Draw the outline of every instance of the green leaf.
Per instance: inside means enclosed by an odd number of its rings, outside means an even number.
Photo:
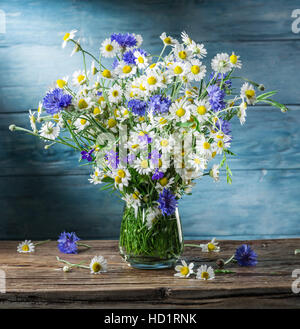
[[[218,274],[229,274],[236,273],[236,272],[229,270],[221,269],[217,269],[213,271]]]

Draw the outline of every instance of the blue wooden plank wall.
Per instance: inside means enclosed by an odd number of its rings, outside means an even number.
[[[279,110],[262,106],[248,110],[248,120],[243,128],[236,121],[233,126],[234,138],[232,149],[239,156],[230,161],[234,176],[232,185],[227,185],[224,178],[218,185],[207,179],[200,180],[192,196],[186,197],[181,201],[180,208],[185,236],[193,238],[216,236],[224,238],[251,238],[300,236],[300,73],[300,34],[292,33],[292,11],[300,7],[299,0],[268,0],[262,1],[240,0],[149,1],[144,0],[112,1],[107,0],[95,1],[44,1],[0,0],[0,8],[6,16],[6,31],[0,35],[0,239],[30,239],[55,238],[63,230],[76,231],[81,238],[118,238],[123,205],[116,197],[88,183],[88,170],[78,166],[78,154],[59,146],[46,151],[40,141],[29,136],[8,132],[8,124],[28,125],[27,112],[28,108],[35,108],[49,86],[58,78],[70,74],[81,65],[81,56],[69,56],[71,49],[61,50],[61,37],[69,30],[76,28],[84,46],[97,53],[101,40],[115,32],[130,32],[141,33],[144,38],[144,47],[155,54],[160,50],[159,34],[165,31],[178,38],[183,29],[195,40],[204,42],[208,50],[208,59],[222,51],[234,51],[241,56],[244,63],[242,74],[265,85],[269,89],[280,90],[276,99],[286,104],[292,110],[284,115]]]

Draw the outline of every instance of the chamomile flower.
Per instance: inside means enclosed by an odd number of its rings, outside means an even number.
[[[100,50],[102,56],[108,58],[112,58],[120,51],[120,47],[117,42],[113,40],[112,42],[110,38],[107,38],[102,42]]]
[[[209,267],[206,265],[201,265],[200,268],[198,268],[196,276],[197,279],[204,280],[211,280],[215,278],[215,274],[213,269],[210,265]]]
[[[150,165],[150,161],[147,159],[143,158],[139,158],[134,162],[133,166],[139,174],[144,175],[145,175],[149,174],[152,170],[151,166]]]
[[[29,118],[31,127],[33,132],[36,133],[38,132],[38,130],[36,126],[36,122],[37,120],[36,116],[36,112],[31,112],[33,111],[29,110]]]
[[[211,157],[213,151],[212,148],[211,143],[207,140],[203,134],[196,139],[196,148],[199,153],[209,158]]]
[[[170,72],[169,70],[171,76],[185,77],[187,73],[187,68],[185,63],[179,62],[175,62],[171,64],[170,64],[169,68]]]
[[[79,52],[80,48],[81,50],[80,40],[79,38],[76,42],[75,40],[75,44],[70,55],[71,58],[75,53]]]
[[[247,83],[244,83],[241,88],[240,96],[242,99],[246,99],[246,103],[252,105],[254,105],[256,101],[256,94],[254,88],[251,84]]]
[[[180,100],[173,103],[169,109],[171,117],[177,122],[185,122],[189,120],[190,118],[190,105],[186,102],[184,100]]]
[[[101,76],[106,79],[114,79],[115,77],[115,73],[110,70],[106,69],[105,69],[101,72]]]
[[[91,68],[91,73],[92,75],[96,75],[98,72],[98,70],[95,65],[95,61],[92,61]]]
[[[140,193],[136,190],[131,194],[125,194],[122,198],[126,203],[127,206],[132,207],[134,208],[136,213],[141,204],[140,195]]]
[[[147,71],[147,75],[145,78],[145,89],[152,92],[157,90],[158,89],[163,87],[162,77],[155,71],[149,71],[148,73]]]
[[[149,65],[149,61],[146,55],[140,51],[139,50],[135,50],[133,54],[135,58],[135,62],[139,69],[144,69]]]
[[[207,158],[204,157],[204,156],[193,153],[189,155],[189,160],[188,162],[190,166],[194,169],[198,171],[202,171],[206,169],[207,165]]]
[[[160,137],[155,140],[155,144],[157,149],[161,151],[163,152],[161,153],[167,153],[171,152],[172,148],[174,147],[175,141],[173,137],[172,136],[168,136],[166,137]]]
[[[47,122],[43,124],[39,132],[40,136],[41,136],[47,139],[54,140],[59,136],[60,131],[60,127],[56,125],[52,122]]]
[[[202,249],[202,252],[218,252],[220,251],[220,247],[218,246],[218,242],[216,242],[216,238],[213,238],[211,241],[206,244],[200,244],[200,248]]]
[[[233,68],[236,68],[241,69],[242,65],[242,63],[239,58],[241,57],[239,56],[237,56],[233,51],[230,57],[230,63]]]
[[[72,78],[72,82],[74,86],[80,86],[87,82],[87,76],[84,74],[86,73],[80,70],[78,70],[74,72]]]
[[[136,72],[136,65],[125,63],[127,62],[121,61],[115,69],[115,73],[121,78],[127,78],[133,76]]]
[[[61,78],[63,79],[58,79],[56,82],[56,86],[59,88],[63,89],[66,85],[67,87],[69,77],[67,76],[65,77]]]
[[[187,62],[192,59],[192,54],[190,50],[183,45],[181,44],[179,44],[175,46],[173,51],[175,56],[177,60],[178,61]]]
[[[176,277],[184,278],[188,278],[191,274],[193,274],[194,263],[190,263],[189,265],[184,261],[186,260],[182,260],[182,265],[178,265],[175,267],[175,271],[179,272],[173,275]]]
[[[101,274],[99,273],[107,272],[107,263],[106,259],[102,256],[95,256],[91,261],[89,266],[92,274]]]
[[[240,121],[240,124],[243,125],[245,123],[247,114],[246,111],[247,107],[247,103],[242,99],[242,103],[240,104],[238,114],[237,114]]]
[[[80,117],[75,120],[74,125],[76,129],[78,132],[83,130],[84,129],[89,126],[90,123],[89,122],[86,118],[82,117]]]
[[[120,102],[122,98],[123,93],[122,89],[119,85],[115,85],[111,87],[108,92],[108,98],[111,103],[116,104]]]
[[[199,58],[201,59],[207,55],[207,51],[204,46],[203,44],[197,44],[196,42],[192,41],[192,43],[188,45],[188,49],[195,55]]]
[[[40,119],[40,115],[41,115],[43,110],[43,106],[42,102],[39,102],[38,108],[37,111],[37,119],[39,120]]]
[[[199,59],[192,59],[188,64],[187,62],[186,69],[187,73],[186,74],[187,78],[191,81],[198,81],[202,80],[205,76],[206,72],[206,66],[201,64],[203,63],[198,60]]]
[[[90,177],[89,182],[94,184],[96,185],[102,183],[102,179],[106,176],[105,175],[104,171],[97,167],[94,169],[94,173],[90,175],[91,179]]]
[[[211,66],[214,71],[220,73],[224,74],[231,70],[232,67],[230,61],[229,55],[226,53],[222,53],[218,54],[212,59]]]
[[[210,116],[209,111],[211,110],[211,106],[207,99],[203,99],[201,100],[196,100],[193,105],[192,107],[193,111],[192,112],[199,122],[202,123],[206,122],[209,118]]]
[[[26,240],[22,242],[17,246],[17,251],[20,253],[30,253],[35,251],[35,245],[30,241],[32,240]]]
[[[130,174],[127,168],[119,168],[114,171],[113,172],[113,177],[115,181],[115,186],[121,190],[123,190],[124,185],[125,186],[128,186],[128,184],[130,180]]]
[[[158,180],[156,186],[157,191],[162,191],[164,188],[169,189],[173,186],[174,182],[174,177],[169,178],[166,176],[164,176],[164,177]]]
[[[168,35],[164,32],[163,32],[160,37],[160,38],[166,46],[173,46],[179,43],[178,42],[178,41],[170,36],[166,36]]]
[[[184,30],[181,34],[182,41],[186,46],[187,44],[187,46],[192,44],[193,41]]]
[[[151,229],[156,222],[158,221],[160,216],[161,216],[161,212],[157,207],[153,207],[148,210],[146,217],[146,225],[148,229]]]
[[[210,177],[212,177],[216,183],[217,182],[219,181],[219,170],[220,166],[218,164],[214,164],[212,167],[212,168],[209,172]]]
[[[63,38],[62,48],[66,48],[65,47],[67,43],[70,39],[74,39],[75,35],[77,31],[78,30],[71,30],[71,31],[66,33]]]

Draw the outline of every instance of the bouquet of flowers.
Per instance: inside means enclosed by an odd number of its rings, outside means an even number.
[[[103,184],[103,188],[118,191],[126,204],[121,229],[120,245],[122,254],[133,264],[158,264],[158,259],[164,262],[159,265],[169,266],[182,250],[181,230],[177,207],[178,200],[185,194],[190,194],[196,179],[207,175],[218,181],[220,168],[225,166],[228,184],[232,181],[232,174],[227,162],[227,156],[234,155],[230,150],[232,139],[230,121],[236,117],[243,125],[246,119],[247,107],[261,102],[276,106],[284,112],[288,109],[283,105],[271,99],[275,92],[257,93],[264,90],[264,86],[244,78],[240,90],[236,89],[233,82],[237,81],[234,71],[243,65],[238,54],[218,53],[211,61],[211,74],[202,62],[207,53],[204,45],[195,42],[183,31],[180,41],[164,33],[160,36],[163,45],[160,55],[154,56],[141,47],[142,39],[141,35],[115,33],[103,41],[97,57],[86,51],[75,37],[76,30],[64,35],[63,48],[68,42],[74,45],[72,54],[80,52],[83,57],[83,69],[75,72],[70,80],[66,77],[58,79],[40,103],[37,112],[30,111],[29,115],[32,131],[11,124],[10,130],[23,130],[46,141],[46,149],[60,142],[80,152],[80,160],[92,165],[93,171],[89,180],[94,184]],[[112,58],[110,66],[104,65],[103,58]],[[91,67],[87,67],[87,57],[91,58]]]

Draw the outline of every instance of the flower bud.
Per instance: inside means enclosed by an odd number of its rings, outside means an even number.
[[[259,84],[258,88],[260,91],[264,91],[265,89],[264,85],[263,84]]]
[[[216,261],[216,265],[220,268],[223,268],[225,264],[225,263],[223,259],[219,259]]]
[[[16,130],[16,126],[17,125],[13,124],[9,126],[9,130],[11,131],[15,131]]]
[[[66,265],[63,267],[63,272],[70,272],[71,271],[71,267],[70,267]]]

